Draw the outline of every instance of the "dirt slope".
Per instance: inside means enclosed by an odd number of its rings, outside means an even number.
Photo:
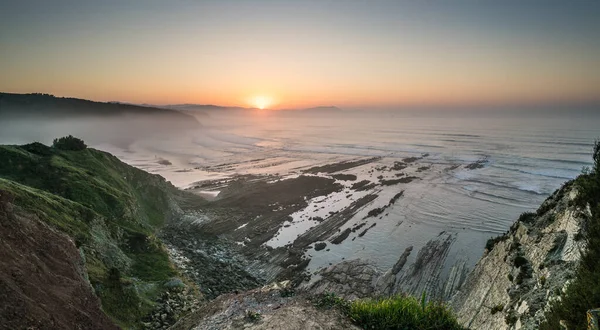
[[[11,202],[13,197],[5,191],[0,191],[0,329],[119,329],[102,311],[99,301],[84,277],[83,261],[74,243],[65,235],[50,228],[35,216],[18,211]]]

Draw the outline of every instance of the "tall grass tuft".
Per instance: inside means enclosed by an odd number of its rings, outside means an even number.
[[[357,300],[350,303],[347,313],[354,323],[366,329],[387,329],[391,330],[400,329],[430,330],[443,329],[465,329],[458,324],[455,317],[447,307],[443,303],[431,301],[427,302],[424,292],[419,301],[416,297],[399,295],[386,298],[377,299]]]

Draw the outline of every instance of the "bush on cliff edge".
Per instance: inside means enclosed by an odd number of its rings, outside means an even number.
[[[53,143],[53,147],[57,149],[71,151],[78,151],[86,149],[87,147],[83,140],[76,138],[71,135],[67,136],[56,139],[54,139]]]

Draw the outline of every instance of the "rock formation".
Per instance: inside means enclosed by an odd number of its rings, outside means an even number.
[[[508,233],[489,242],[488,249],[470,274],[462,287],[452,300],[452,305],[460,322],[472,329],[537,329],[551,303],[560,298],[576,270],[584,245],[580,231],[586,219],[591,216],[589,209],[583,209],[575,205],[574,200],[578,193],[574,184],[567,183],[546,200],[535,213],[526,213],[513,225]]]

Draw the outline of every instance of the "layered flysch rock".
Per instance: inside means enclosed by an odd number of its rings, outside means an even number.
[[[462,324],[473,329],[537,329],[550,305],[561,296],[572,279],[585,246],[580,231],[586,220],[591,216],[589,210],[577,206],[573,201],[577,196],[577,189],[573,183],[567,183],[546,200],[535,213],[524,213],[513,226],[508,233],[489,242],[488,248],[452,301],[452,306]]]
[[[456,289],[461,284],[466,272],[464,261],[458,261],[452,268],[445,284],[441,283],[439,278],[443,268],[449,250],[456,237],[452,234],[442,232],[419,250],[413,263],[407,264],[408,258],[413,251],[412,245],[405,249],[394,266],[385,272],[381,272],[369,261],[358,259],[347,261],[333,265],[318,272],[319,277],[307,283],[303,283],[300,287],[316,294],[333,292],[347,299],[353,299],[378,296],[388,296],[401,293],[416,295],[426,292],[430,298],[447,300]]]

